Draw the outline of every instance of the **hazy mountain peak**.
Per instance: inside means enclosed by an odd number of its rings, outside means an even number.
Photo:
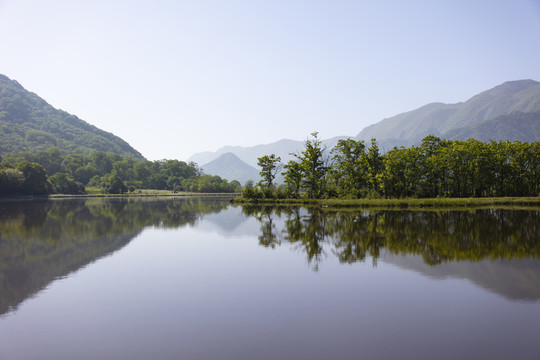
[[[235,180],[239,181],[243,185],[247,180],[258,181],[259,175],[259,171],[242,160],[232,152],[228,152],[221,155],[217,158],[202,166],[203,172],[206,174],[219,176],[230,181]]]
[[[417,109],[410,111],[385,119],[362,130],[357,136],[360,139],[368,140],[374,138],[390,147],[394,145],[411,145],[417,143],[425,136],[431,134],[441,136],[449,131],[476,125],[499,116],[515,113],[531,113],[540,111],[540,82],[529,80],[508,81],[474,96],[467,101],[454,104],[436,103],[427,104]]]

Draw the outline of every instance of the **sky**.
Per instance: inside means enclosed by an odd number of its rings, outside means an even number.
[[[457,103],[509,80],[530,79],[540,81],[540,0],[396,0],[392,1],[304,0],[155,0],[151,1],[123,0],[0,0],[0,72],[46,100],[51,105],[75,115],[89,123],[123,138],[150,160],[167,159],[187,160],[192,154],[203,151],[214,151],[226,145],[248,146],[270,143],[284,138],[304,141],[315,130],[322,139],[342,135],[355,136],[365,127],[381,120],[432,102]]]

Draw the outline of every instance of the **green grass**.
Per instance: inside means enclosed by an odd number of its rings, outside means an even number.
[[[168,190],[163,190],[145,189],[137,190],[131,193],[119,194],[112,194],[104,193],[101,188],[93,187],[86,187],[86,194],[82,195],[76,195],[54,194],[48,196],[51,198],[82,197],[175,197],[198,196],[206,196],[210,197],[215,196],[236,196],[239,194],[223,193],[206,193],[184,192],[175,192]]]

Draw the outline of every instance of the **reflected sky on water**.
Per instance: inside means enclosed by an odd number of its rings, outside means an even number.
[[[534,209],[407,211],[384,210],[334,211],[326,209],[243,207],[208,199],[129,200],[95,199],[33,202],[0,202],[0,359],[94,359],[98,358],[223,359],[434,359],[536,359],[540,357],[540,314],[539,211]]]

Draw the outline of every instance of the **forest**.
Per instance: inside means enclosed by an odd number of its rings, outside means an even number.
[[[231,181],[203,173],[197,164],[174,160],[137,160],[129,156],[96,151],[88,155],[64,152],[54,147],[47,150],[4,154],[0,160],[0,195],[84,194],[86,187],[99,188],[103,193],[120,194],[146,189],[209,193],[232,193],[242,191],[242,197],[249,200],[299,198],[317,199],[326,198],[356,199],[361,198],[408,198],[536,196],[540,193],[540,142],[498,141],[483,142],[473,139],[463,141],[442,139],[432,135],[425,137],[419,146],[394,148],[382,155],[374,138],[368,146],[363,141],[350,138],[339,140],[336,146],[329,150],[322,146],[316,132],[305,143],[304,150],[294,155],[294,159],[283,165],[274,154],[258,157],[261,179],[256,185],[248,181],[244,187],[236,180]],[[283,181],[280,185],[276,183],[276,177],[281,174]]]
[[[129,156],[96,151],[88,155],[72,153],[66,153],[57,148],[34,152],[23,152],[3,155],[0,164],[0,195],[7,195],[83,194],[86,194],[86,187],[100,188],[104,193],[119,194],[134,192],[138,189],[149,189],[209,193],[228,193],[240,191],[240,183],[234,180],[230,182],[217,176],[203,174],[195,163],[188,163],[177,160],[159,160],[155,161],[141,160],[136,160]]]
[[[540,142],[500,141],[483,142],[473,139],[463,141],[442,139],[432,135],[425,137],[419,146],[394,148],[382,155],[374,138],[368,148],[364,141],[350,138],[339,140],[336,146],[329,151],[322,146],[316,131],[305,143],[305,149],[297,154],[291,154],[296,158],[283,165],[274,154],[258,158],[261,169],[261,181],[254,186],[249,183],[243,190],[242,197],[247,200],[298,198],[320,199],[325,198],[405,198],[472,197],[538,196],[540,189]],[[283,167],[284,184],[277,186],[275,180]]]

